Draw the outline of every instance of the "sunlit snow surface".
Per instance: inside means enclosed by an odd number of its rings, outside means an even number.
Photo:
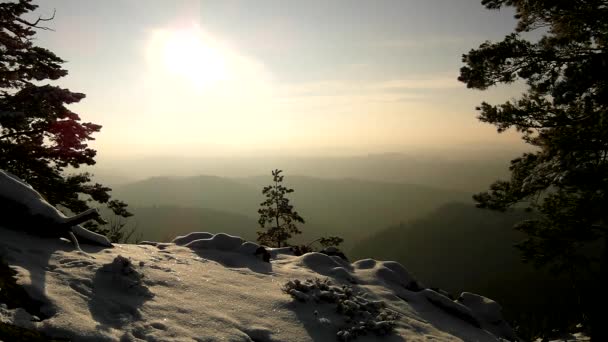
[[[172,243],[147,243],[109,247],[80,244],[84,252],[76,250],[71,243],[57,238],[45,238],[3,228],[0,216],[0,257],[18,272],[17,280],[33,298],[43,302],[40,317],[35,317],[20,308],[10,309],[0,303],[0,321],[42,331],[50,336],[67,338],[77,341],[259,341],[334,341],[345,317],[336,312],[335,305],[311,301],[304,303],[295,301],[281,289],[284,284],[295,279],[327,278],[336,285],[350,285],[363,299],[384,301],[388,309],[401,314],[394,335],[382,337],[383,341],[494,341],[513,338],[512,330],[502,318],[499,304],[480,296],[464,292],[459,303],[423,286],[401,264],[368,259],[350,263],[334,256],[312,253],[297,257],[287,249],[270,249],[271,263],[255,255],[258,245],[227,234],[194,233],[178,238]],[[58,222],[65,219],[64,215],[44,201],[34,189],[7,173],[0,172],[0,193],[5,200],[16,201],[27,207],[20,215],[38,214]],[[378,336],[361,336],[356,341],[376,341]],[[108,246],[107,240],[93,239],[95,243],[105,242]]]
[[[379,262],[369,259],[351,264],[334,257],[313,253],[298,257],[273,251],[275,257],[270,264],[260,260],[251,251],[257,245],[223,234],[202,236],[207,242],[197,239],[182,247],[176,244],[128,245],[115,244],[114,249],[85,245],[81,246],[86,254],[74,250],[70,243],[57,239],[44,239],[0,228],[0,250],[4,259],[19,272],[18,281],[35,297],[46,302],[42,312],[50,318],[37,322],[22,311],[17,316],[14,310],[0,309],[1,319],[41,330],[53,336],[67,337],[80,341],[126,340],[179,341],[335,341],[339,317],[333,305],[296,302],[280,288],[287,280],[326,277],[338,284],[348,284],[370,298],[385,301],[391,309],[402,313],[395,335],[381,338],[387,341],[497,341],[491,330],[496,333],[506,327],[484,322],[483,313],[478,317],[484,329],[480,329],[453,314],[457,310],[469,309],[431,290],[409,291],[404,287],[414,280],[401,265],[393,262]],[[433,293],[433,302],[438,300],[454,306],[451,310],[441,308],[429,300],[429,292]],[[374,335],[357,338],[359,342],[379,339]],[[131,260],[127,268],[121,266],[125,260]]]

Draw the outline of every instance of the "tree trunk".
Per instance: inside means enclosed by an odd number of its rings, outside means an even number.
[[[597,286],[595,290],[595,294],[591,294],[595,299],[592,305],[592,310],[590,314],[591,342],[601,342],[608,341],[608,235],[604,235],[604,245],[600,262],[600,273],[598,279]]]
[[[278,182],[275,181],[275,192],[276,190],[275,199],[276,210],[275,214],[276,228],[279,235],[277,238],[278,247],[281,248],[282,242],[280,238],[280,232],[279,217],[280,215],[279,210],[279,206],[278,187]]]

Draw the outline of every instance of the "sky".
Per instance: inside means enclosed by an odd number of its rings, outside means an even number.
[[[520,140],[515,133],[497,134],[493,126],[478,122],[475,108],[482,100],[497,104],[518,95],[523,90],[516,85],[483,91],[471,90],[457,80],[462,55],[486,40],[499,40],[516,26],[512,11],[487,11],[478,0],[308,0],[213,1],[199,0],[115,0],[93,1],[69,0],[38,1],[36,15],[47,16],[56,11],[55,19],[47,24],[54,31],[39,31],[36,43],[51,50],[65,60],[69,75],[54,83],[87,95],[83,101],[69,107],[87,121],[104,125],[92,144],[102,158],[126,158],[157,155],[200,156],[269,154],[361,154],[449,148],[456,146],[520,146]]]

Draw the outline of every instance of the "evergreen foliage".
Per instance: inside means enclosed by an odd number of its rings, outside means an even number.
[[[305,223],[305,221],[293,207],[285,196],[295,191],[282,185],[283,179],[282,170],[276,169],[272,171],[274,184],[263,187],[262,193],[266,196],[266,200],[259,205],[263,206],[257,211],[260,215],[258,222],[261,227],[266,230],[258,231],[258,242],[269,247],[282,247],[291,246],[297,255],[315,251],[312,245],[317,242],[324,247],[337,246],[345,240],[336,236],[328,236],[319,238],[306,245],[290,246],[287,241],[294,236],[302,233],[295,223]]]
[[[269,247],[283,247],[287,245],[287,240],[294,235],[303,233],[296,227],[296,223],[305,223],[304,219],[297,212],[293,210],[293,206],[289,204],[289,199],[284,196],[295,191],[282,185],[283,177],[281,174],[282,170],[274,169],[272,173],[274,184],[264,187],[262,193],[266,196],[266,200],[259,205],[263,206],[257,211],[260,215],[258,222],[261,227],[267,229],[264,231],[258,231],[258,242]]]
[[[521,222],[516,227],[527,234],[528,238],[518,245],[525,261],[532,262],[537,266],[546,266],[554,271],[572,275],[573,283],[581,297],[580,320],[591,326],[592,340],[608,340],[606,316],[602,312],[608,305],[608,299],[604,293],[608,287],[606,247],[602,257],[596,244],[608,238],[608,86],[608,55],[606,49],[608,38],[608,0],[482,0],[487,9],[515,8],[518,24],[514,33],[507,35],[501,42],[485,42],[462,57],[465,66],[461,68],[459,80],[471,88],[483,90],[500,83],[507,84],[523,79],[528,90],[519,98],[496,106],[483,102],[478,108],[480,121],[495,125],[500,133],[512,127],[521,133],[524,141],[534,147],[533,151],[511,161],[511,176],[509,180],[494,182],[488,191],[473,196],[479,207],[503,211],[523,203],[529,210],[540,214],[538,218]],[[539,32],[541,37],[535,41],[525,40],[524,35],[533,31]]]
[[[40,18],[32,22],[22,18],[39,7],[30,0],[20,0],[16,2],[0,2],[0,168],[16,175],[31,185],[44,196],[49,203],[77,213],[88,209],[91,201],[107,205],[117,215],[124,217],[131,216],[124,202],[112,199],[109,193],[111,189],[98,183],[91,183],[91,174],[85,173],[66,174],[66,169],[95,164],[96,151],[88,146],[88,141],[94,140],[92,135],[100,131],[101,126],[90,122],[81,122],[80,116],[65,107],[83,99],[86,95],[48,84],[43,81],[54,81],[69,74],[62,68],[63,60],[47,49],[34,45],[36,30],[51,30],[39,25],[54,18]],[[97,224],[90,222],[88,228],[95,228]]]

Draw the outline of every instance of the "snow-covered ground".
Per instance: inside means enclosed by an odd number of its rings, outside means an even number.
[[[0,203],[19,202],[17,213],[0,206],[0,257],[17,272],[17,283],[25,288],[29,295],[43,304],[36,314],[0,303],[0,321],[77,341],[318,341],[352,340],[353,331],[394,328],[391,334],[381,337],[371,334],[357,337],[357,341],[494,341],[515,338],[509,326],[502,318],[499,304],[478,295],[463,293],[457,301],[423,286],[401,265],[395,262],[368,259],[350,263],[338,257],[317,253],[293,256],[288,249],[270,249],[271,261],[267,262],[257,254],[260,246],[225,234],[193,233],[168,243],[149,243],[107,246],[107,241],[96,237],[88,240],[97,245],[81,244],[82,252],[67,240],[23,233],[18,226],[41,222],[60,223],[69,219],[45,202],[36,191],[12,175],[0,171]],[[2,218],[11,217],[12,229],[2,225]],[[38,226],[28,230],[34,234],[47,228]],[[22,216],[42,215],[33,222]],[[80,231],[82,237],[91,237],[89,233]],[[321,281],[305,282],[318,277]]]
[[[406,289],[413,281],[402,266],[393,262],[379,262],[369,259],[350,264],[338,258],[313,252],[299,257],[272,250],[275,257],[269,264],[253,255],[256,246],[223,234],[192,242],[189,247],[172,244],[142,245],[116,245],[113,249],[82,244],[85,253],[75,250],[71,243],[57,239],[39,238],[11,230],[0,228],[0,252],[6,262],[18,271],[18,283],[23,285],[31,295],[45,303],[42,311],[48,318],[40,321],[21,310],[0,310],[1,320],[43,331],[52,336],[71,338],[78,341],[131,340],[166,341],[334,341],[343,320],[333,304],[296,301],[281,289],[291,279],[328,278],[336,284],[348,284],[367,300],[383,300],[389,309],[401,314],[394,333],[381,339],[388,341],[497,341],[496,337],[488,330],[505,331],[504,324],[496,314],[493,302],[484,303],[481,297],[470,297],[470,309],[430,290],[412,291]],[[472,315],[484,328],[479,328],[459,315],[459,311]],[[365,341],[380,339],[373,334],[356,340]],[[495,324],[488,322],[487,318],[500,320]]]

